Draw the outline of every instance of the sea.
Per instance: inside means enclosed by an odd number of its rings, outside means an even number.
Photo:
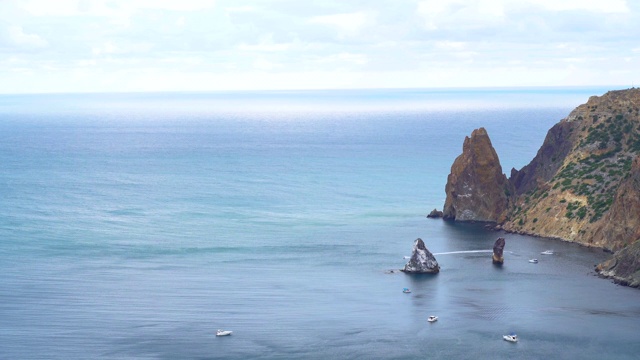
[[[611,256],[601,250],[555,240],[486,230],[484,224],[465,224],[425,218],[432,209],[443,209],[447,176],[464,140],[475,128],[486,128],[506,174],[529,163],[541,145],[548,129],[593,95],[603,95],[609,88],[570,88],[391,89],[182,93],[54,94],[0,95],[0,359],[638,359],[640,355],[640,290],[619,286],[595,275],[593,266]],[[417,238],[422,238],[442,268],[438,275],[410,275],[397,271],[403,267]],[[504,266],[492,266],[490,250],[497,237],[506,237]],[[503,334],[517,333],[519,343],[503,341]],[[216,337],[216,329],[232,330],[232,336]],[[426,322],[429,315],[439,316],[437,323]]]

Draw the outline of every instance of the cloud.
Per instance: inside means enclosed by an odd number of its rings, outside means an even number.
[[[104,16],[119,16],[132,13],[136,11],[153,9],[157,10],[178,11],[196,11],[215,7],[215,1],[209,0],[136,0],[134,1],[124,0],[30,0],[23,3],[22,8],[36,16],[77,16],[81,15]]]
[[[188,89],[188,84],[205,91],[208,85],[220,90],[227,88],[308,87],[477,86],[554,83],[571,85],[570,81],[606,83],[626,81],[620,74],[635,74],[640,58],[637,36],[640,32],[640,3],[622,0],[371,0],[306,2],[295,0],[134,0],[0,0],[0,61],[15,55],[17,60],[0,68],[0,92],[16,91],[19,87],[3,76],[12,68],[18,73],[34,73],[28,88],[57,89],[56,84],[44,84],[55,79],[45,68],[56,68],[62,79],[70,79],[65,90],[87,91],[118,79],[116,90],[145,90],[145,79],[162,78],[165,85],[180,84],[180,89]],[[620,71],[611,76],[610,67],[617,67]],[[213,79],[209,83],[198,79]]]
[[[135,54],[147,53],[153,48],[153,44],[143,43],[127,43],[117,44],[110,40],[100,45],[92,47],[92,54],[97,56],[104,55],[112,55]]]
[[[344,13],[311,17],[309,21],[312,24],[319,24],[327,26],[336,30],[341,37],[349,37],[357,35],[364,29],[368,22],[372,21],[371,16],[370,16],[364,12],[356,12],[354,13]]]
[[[268,52],[286,51],[293,45],[289,43],[275,43],[273,39],[273,34],[269,33],[260,37],[258,44],[253,45],[249,44],[243,43],[238,46],[238,49],[242,51]]]
[[[597,13],[627,13],[631,10],[628,7],[626,0],[534,0],[536,1],[530,0],[528,2],[533,5],[541,7],[549,11],[585,11]]]
[[[473,28],[484,27],[490,25],[496,25],[504,20],[505,16],[505,7],[503,1],[497,0],[424,0],[417,3],[417,13],[424,17],[425,23],[425,27],[430,30],[440,29],[446,27],[456,26],[462,28]]]
[[[340,53],[336,54],[330,54],[332,55],[322,57],[317,60],[318,63],[341,64],[346,64],[363,65],[368,64],[369,60],[367,56],[363,54],[345,53]]]
[[[260,70],[264,70],[268,71],[283,67],[281,66],[283,65],[276,63],[272,62],[264,58],[260,57],[256,59],[255,59],[252,64],[253,68]]]
[[[31,48],[42,48],[48,46],[48,42],[38,35],[36,34],[26,34],[21,26],[10,26],[8,29],[8,36],[10,41],[14,44],[20,47]]]

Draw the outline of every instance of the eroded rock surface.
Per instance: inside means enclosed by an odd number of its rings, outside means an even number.
[[[470,137],[465,137],[462,154],[456,158],[451,168],[451,172],[448,177],[445,190],[446,198],[443,213],[443,218],[459,221],[470,221],[499,222],[504,221],[504,216],[508,207],[508,197],[512,191],[511,186],[503,172],[498,157],[484,128],[480,128],[473,131]]]
[[[433,255],[426,247],[422,239],[419,238],[414,241],[413,251],[410,259],[404,267],[403,271],[407,273],[438,273],[440,269],[438,263]]]
[[[493,252],[492,259],[494,264],[503,264],[504,260],[503,253],[505,245],[505,239],[501,237],[496,240],[496,241],[493,248]]]

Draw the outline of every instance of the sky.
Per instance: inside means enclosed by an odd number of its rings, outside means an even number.
[[[510,87],[543,86],[607,86],[630,87],[640,83],[640,1],[632,0],[218,0],[0,0],[0,94],[94,92],[273,90],[308,89]]]

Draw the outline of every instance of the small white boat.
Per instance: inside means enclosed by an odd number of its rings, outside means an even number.
[[[511,334],[509,335],[503,335],[503,339],[510,342],[514,342],[514,343],[518,341],[518,336],[515,334]]]
[[[436,316],[432,316],[434,315],[428,317],[428,322],[434,322],[438,320],[438,317]]]
[[[411,293],[411,290],[408,288],[404,288],[403,291],[403,293]]]
[[[410,256],[403,256],[403,259],[409,259],[412,257]]]
[[[548,250],[541,252],[541,254],[546,255],[552,255],[553,253],[553,251],[551,250]]]
[[[232,334],[232,331],[226,330],[222,330],[218,329],[216,333],[216,336],[227,336]]]
[[[533,258],[535,259],[530,259],[529,262],[532,263],[538,263],[538,259]]]

